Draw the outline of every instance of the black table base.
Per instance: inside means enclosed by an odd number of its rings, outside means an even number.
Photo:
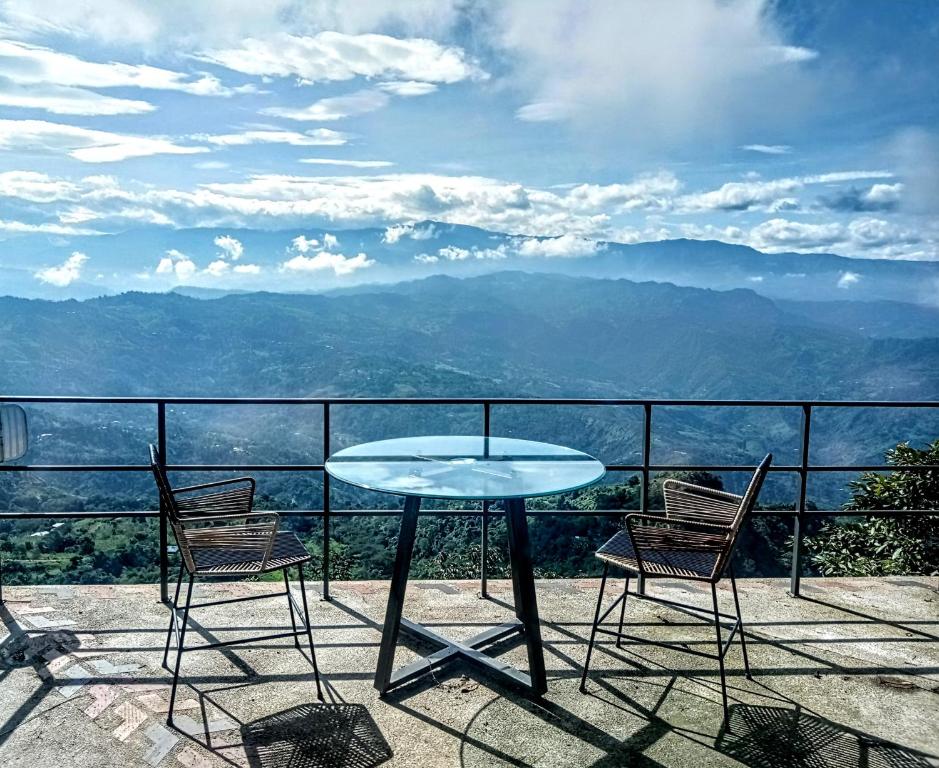
[[[517,620],[494,627],[463,641],[455,641],[444,637],[424,626],[401,618],[409,569],[412,557],[421,497],[409,496],[405,500],[374,685],[380,695],[438,669],[441,665],[457,659],[465,659],[504,682],[521,687],[538,697],[547,691],[546,677],[527,522],[523,499],[505,500],[513,590]],[[393,670],[394,656],[401,627],[414,636],[440,645],[441,649],[398,670]],[[506,663],[485,654],[482,649],[515,634],[521,635],[527,643],[529,670],[527,674]]]

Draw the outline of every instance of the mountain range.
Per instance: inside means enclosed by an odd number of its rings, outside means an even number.
[[[822,253],[764,253],[745,246],[713,241],[680,239],[630,244],[594,241],[570,236],[551,238],[512,235],[466,226],[428,221],[394,227],[326,231],[321,228],[270,231],[226,228],[179,229],[144,227],[117,234],[48,238],[8,238],[0,250],[0,294],[42,298],[85,298],[121,292],[130,285],[146,291],[166,291],[174,285],[166,275],[154,272],[157,265],[169,252],[190,259],[197,267],[182,280],[201,290],[318,292],[367,283],[390,283],[436,275],[473,276],[508,270],[590,277],[621,278],[718,289],[751,288],[771,298],[826,301],[863,300],[939,306],[939,262],[852,258]],[[37,267],[61,264],[75,251],[88,257],[80,278],[66,286],[52,286],[36,279]],[[237,263],[229,258],[226,274],[212,277],[205,268],[227,254],[215,243],[218,238],[233,238],[243,251]],[[337,273],[326,259],[320,264],[301,263],[319,252],[354,258],[362,252],[368,264]],[[258,267],[259,272],[234,274],[235,265]],[[283,266],[300,255],[301,264]]]

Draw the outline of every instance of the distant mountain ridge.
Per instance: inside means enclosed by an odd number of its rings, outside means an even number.
[[[472,276],[510,269],[590,277],[622,277],[637,281],[673,282],[678,285],[725,289],[747,286],[769,297],[797,300],[837,301],[841,300],[892,301],[939,306],[939,262],[865,259],[815,253],[764,253],[742,245],[711,241],[679,239],[629,244],[521,236],[489,231],[475,227],[426,221],[402,227],[329,230],[319,227],[276,230],[221,228],[177,229],[146,227],[117,234],[43,240],[19,238],[6,239],[0,257],[0,293],[41,298],[84,298],[118,292],[133,284],[144,290],[166,291],[172,286],[152,271],[161,258],[171,249],[187,255],[202,269],[220,255],[214,239],[225,234],[241,241],[245,251],[240,263],[258,264],[261,275],[228,276],[225,284],[196,273],[193,287],[204,290],[322,291],[363,283],[390,283],[441,274]],[[326,269],[312,273],[284,273],[278,267],[297,254],[290,243],[298,236],[322,242],[328,232],[339,239],[332,251],[350,256],[364,252],[375,264],[341,277]],[[89,256],[86,273],[102,276],[94,283],[78,281],[64,289],[44,286],[33,276],[38,267],[62,263],[73,250]],[[570,243],[567,253],[559,244]]]

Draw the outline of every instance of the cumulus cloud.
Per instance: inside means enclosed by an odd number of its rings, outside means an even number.
[[[729,182],[714,190],[686,195],[677,202],[679,210],[686,212],[714,210],[743,211],[752,209],[775,210],[785,210],[797,207],[799,202],[790,196],[808,185],[834,184],[857,180],[889,178],[894,174],[887,171],[876,170],[872,171],[846,171],[770,180],[752,179],[745,181]],[[885,188],[892,185],[874,185],[878,188],[874,198],[885,199],[890,195]]]
[[[218,259],[213,261],[205,268],[204,272],[208,275],[216,278],[221,277],[228,273],[231,267],[230,264],[222,259]]]
[[[382,241],[388,244],[396,244],[403,236],[415,241],[428,240],[436,236],[436,230],[433,224],[428,224],[424,226],[419,226],[413,223],[403,223],[387,227],[382,237]]]
[[[214,239],[214,243],[221,251],[221,258],[228,258],[234,261],[240,259],[244,252],[243,244],[237,239],[228,235],[219,235]]]
[[[436,260],[443,259],[449,261],[462,261],[470,259],[485,260],[497,260],[506,259],[510,255],[508,247],[504,243],[494,248],[485,248],[473,247],[469,249],[463,248],[456,246],[446,246],[438,249]],[[428,258],[416,260],[427,263],[433,263]]]
[[[162,275],[173,276],[180,281],[185,281],[191,278],[197,271],[197,267],[193,260],[181,252],[175,249],[167,250],[165,256],[160,259],[155,270],[155,274]]]
[[[896,210],[899,204],[903,186],[902,182],[894,184],[875,184],[865,191],[855,187],[826,196],[822,196],[819,200],[820,204],[832,210],[850,212],[871,212]]]
[[[604,245],[593,240],[568,234],[553,238],[530,238],[519,241],[516,245],[519,254],[524,257],[573,258],[593,255],[604,248]]]
[[[80,186],[64,179],[58,179],[51,177],[46,174],[32,171],[7,171],[0,173],[0,196],[18,198],[32,202],[43,203],[75,199],[81,192]]]
[[[413,34],[434,37],[445,34],[458,20],[461,3],[456,0],[341,0],[299,3],[294,0],[270,0],[232,5],[232,0],[202,0],[196,3],[153,2],[149,0],[5,0],[2,8],[4,25],[23,34],[51,33],[99,41],[111,47],[143,48],[148,52],[168,51],[174,53],[223,46],[238,46],[247,37],[275,37],[287,31],[328,29],[353,34],[384,28],[408,31]]]
[[[837,281],[837,287],[843,289],[847,289],[860,281],[861,277],[858,273],[847,271],[842,272]]]
[[[320,99],[307,107],[298,108],[284,107],[272,107],[263,109],[261,113],[274,116],[299,121],[332,121],[361,115],[381,109],[389,103],[390,97],[383,91],[375,89],[363,89],[346,95]]]
[[[0,149],[19,150],[35,150],[64,153],[75,159],[88,163],[116,162],[130,158],[161,154],[193,154],[210,151],[204,147],[180,145],[166,137],[121,134],[38,120],[18,120],[0,119]]]
[[[333,253],[322,251],[313,256],[297,255],[281,264],[281,269],[286,272],[307,273],[320,272],[331,269],[336,276],[342,276],[350,274],[358,270],[373,266],[377,262],[368,258],[366,254],[361,252],[354,256],[346,256],[340,253]]]
[[[75,250],[61,265],[39,269],[34,276],[42,282],[58,287],[66,287],[78,280],[81,276],[82,269],[88,261],[88,256],[81,252]]]
[[[339,242],[338,237],[332,234],[328,233],[324,233],[323,240],[324,248],[328,250],[334,249],[339,246]]]
[[[386,78],[433,83],[451,83],[484,75],[478,66],[467,57],[462,49],[421,38],[397,38],[379,34],[350,35],[339,32],[325,31],[309,36],[283,34],[262,39],[248,37],[238,47],[210,50],[202,53],[200,59],[246,74],[265,76],[296,77],[307,83],[343,81],[359,76],[370,78]]]
[[[490,34],[514,66],[510,80],[524,100],[517,117],[531,121],[569,121],[583,131],[611,131],[620,142],[625,132],[633,142],[670,143],[677,139],[719,133],[750,133],[779,117],[787,120],[816,88],[803,66],[817,56],[816,52],[788,44],[769,3],[764,0],[686,0],[678,2],[599,0],[587,4],[572,0],[493,4]]]
[[[320,247],[320,241],[314,238],[308,238],[303,235],[300,235],[291,240],[291,248],[299,253],[304,254]]]

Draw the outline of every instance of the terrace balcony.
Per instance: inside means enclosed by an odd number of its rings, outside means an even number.
[[[170,674],[160,667],[167,617],[157,586],[9,586],[1,609],[6,636],[0,642],[0,764],[7,767],[196,766],[586,766],[919,766],[938,765],[939,592],[936,578],[804,579],[801,598],[788,597],[783,579],[740,580],[754,680],[743,677],[738,647],[729,652],[730,728],[723,727],[719,685],[714,662],[636,642],[617,649],[611,637],[600,640],[585,696],[578,689],[598,579],[537,581],[549,683],[547,696],[537,700],[495,684],[460,662],[380,698],[372,686],[387,590],[386,582],[333,582],[331,601],[315,600],[319,587],[309,587],[318,658],[326,685],[325,704],[317,701],[311,668],[289,640],[185,655],[185,684],[177,700],[177,732],[164,726]],[[513,596],[510,582],[489,580],[487,600],[479,598],[479,582],[411,582],[406,614],[456,638],[501,621]],[[283,626],[283,600],[244,603],[247,609],[209,608],[196,617],[194,644]],[[713,642],[709,627],[650,603],[636,602],[627,611],[628,631],[638,638],[681,640],[691,646]],[[197,587],[205,598],[244,596],[278,589],[271,583],[234,582]],[[659,596],[707,604],[706,590],[686,582],[662,581],[649,586]],[[503,649],[506,660],[524,665],[524,652],[517,643]],[[428,651],[416,642],[398,650],[401,662]]]
[[[94,473],[151,482],[138,435],[145,428],[162,450],[168,471],[199,480],[233,472],[258,474],[305,473],[322,491],[308,509],[282,510],[287,525],[302,517],[322,520],[321,580],[307,585],[326,702],[317,701],[312,668],[289,639],[185,654],[174,731],[165,725],[171,675],[161,666],[168,616],[169,575],[175,564],[165,513],[156,509],[0,510],[1,519],[141,517],[153,520],[153,539],[159,530],[159,584],[4,586],[0,643],[0,766],[252,766],[619,766],[743,765],[760,767],[939,766],[939,578],[805,578],[801,542],[807,520],[847,514],[842,510],[812,508],[810,479],[865,471],[933,471],[931,466],[838,465],[812,461],[813,413],[875,407],[932,419],[939,404],[739,401],[451,399],[103,398],[1,397],[34,409],[64,406],[138,409],[119,451],[91,463],[45,443],[33,463],[1,465],[0,472],[47,477]],[[713,626],[651,603],[629,600],[626,615],[627,642],[599,638],[585,695],[579,689],[599,579],[538,579],[536,587],[547,669],[548,693],[541,698],[498,684],[469,664],[457,661],[379,697],[373,685],[389,582],[330,580],[330,520],[364,516],[399,516],[400,509],[338,508],[323,464],[340,442],[350,441],[348,427],[336,430],[337,410],[396,407],[447,407],[448,434],[518,434],[519,426],[503,414],[535,406],[630,412],[639,418],[619,424],[617,435],[637,427],[632,449],[605,459],[606,471],[639,478],[639,511],[650,512],[649,488],[655,474],[679,469],[740,475],[753,469],[745,462],[665,461],[653,450],[653,418],[670,409],[775,409],[796,417],[772,438],[788,445],[771,469],[778,487],[790,479],[791,507],[753,512],[792,520],[791,576],[787,579],[750,578],[738,580],[753,679],[746,679],[737,644],[727,654],[730,717],[723,721],[719,672],[713,661],[651,645],[648,640],[677,643],[689,649],[713,645]],[[269,407],[322,416],[310,430],[315,450],[289,463],[238,454],[228,463],[195,461],[174,443],[181,423],[202,406],[238,409]],[[503,513],[485,504],[469,509],[422,510],[422,514],[466,515],[480,519],[481,572],[475,581],[411,581],[404,616],[451,638],[468,637],[502,622],[513,608],[513,586],[486,573],[490,521]],[[199,610],[191,616],[188,646],[280,631],[286,619],[286,598]],[[197,602],[274,594],[283,587],[260,580],[196,585]],[[708,607],[709,589],[691,582],[663,579],[646,585],[651,595]],[[487,647],[486,653],[524,670],[525,648],[516,638]],[[396,664],[413,662],[435,649],[403,632]],[[581,510],[539,509],[531,515],[586,514]],[[722,611],[733,603],[728,583],[720,583]],[[586,512],[619,520],[626,509]],[[917,510],[878,510],[881,515],[922,514]]]

